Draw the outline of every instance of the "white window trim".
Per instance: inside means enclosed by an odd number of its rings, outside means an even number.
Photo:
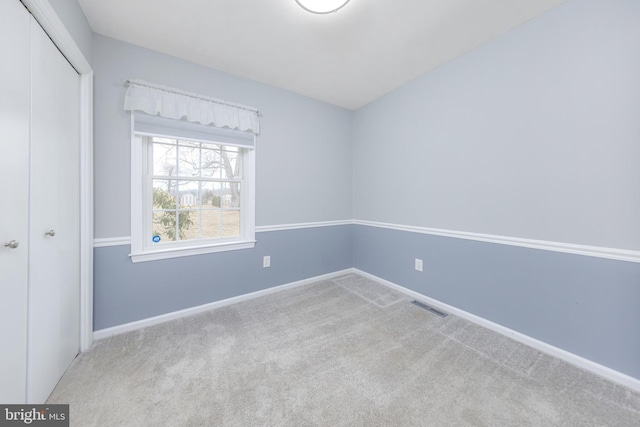
[[[221,252],[253,248],[256,242],[255,237],[255,159],[256,143],[254,134],[254,148],[244,150],[243,157],[243,164],[244,182],[243,191],[244,239],[230,242],[202,243],[195,241],[191,245],[186,244],[181,246],[149,250],[144,244],[144,232],[145,208],[144,204],[147,200],[146,193],[146,181],[144,164],[147,160],[147,154],[144,143],[135,135],[134,128],[135,114],[131,114],[131,245],[131,251],[129,255],[133,263]]]

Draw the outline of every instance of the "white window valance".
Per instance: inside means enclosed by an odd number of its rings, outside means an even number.
[[[166,138],[186,140],[226,145],[250,149],[254,148],[255,135],[249,132],[245,132],[196,123],[187,122],[183,120],[176,120],[157,116],[153,116],[139,112],[135,112],[134,115],[133,127],[134,133],[138,135],[166,137]]]
[[[255,134],[259,134],[259,127],[258,110],[254,108],[221,100],[203,95],[186,92],[181,90],[139,80],[127,80],[128,87],[125,97],[125,111],[141,111],[150,115],[180,120],[185,119],[189,122],[215,126],[220,128],[225,127],[236,130],[253,132]]]

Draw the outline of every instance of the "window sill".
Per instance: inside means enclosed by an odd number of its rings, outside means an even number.
[[[256,241],[253,240],[238,242],[226,243],[202,246],[178,248],[170,248],[158,250],[148,251],[137,253],[132,253],[129,255],[133,263],[151,261],[181,257],[229,251],[254,248]]]

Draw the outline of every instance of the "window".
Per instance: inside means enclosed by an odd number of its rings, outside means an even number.
[[[184,140],[155,137],[144,137],[144,141],[148,151],[146,178],[151,188],[152,204],[146,203],[148,209],[145,232],[144,239],[153,246],[167,242],[187,242],[197,240],[234,238],[241,235],[242,157],[242,150],[236,147]]]
[[[135,112],[132,116],[132,261],[136,262],[254,247],[255,242],[254,205],[254,134],[191,123],[181,120],[167,119]]]

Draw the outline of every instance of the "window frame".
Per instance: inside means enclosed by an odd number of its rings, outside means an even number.
[[[209,239],[187,240],[167,243],[160,247],[154,247],[145,242],[145,232],[149,230],[146,222],[150,220],[153,210],[152,175],[149,170],[150,160],[150,143],[143,141],[147,137],[155,136],[165,138],[176,139],[176,137],[157,133],[135,132],[135,114],[131,114],[131,250],[130,257],[132,262],[141,262],[252,248],[255,246],[255,154],[256,148],[255,133],[253,137],[253,148],[241,147],[242,153],[242,170],[240,216],[240,236],[236,236],[217,239]],[[202,140],[187,137],[183,140],[198,142],[217,144],[224,146],[234,146],[232,144],[210,140]]]

